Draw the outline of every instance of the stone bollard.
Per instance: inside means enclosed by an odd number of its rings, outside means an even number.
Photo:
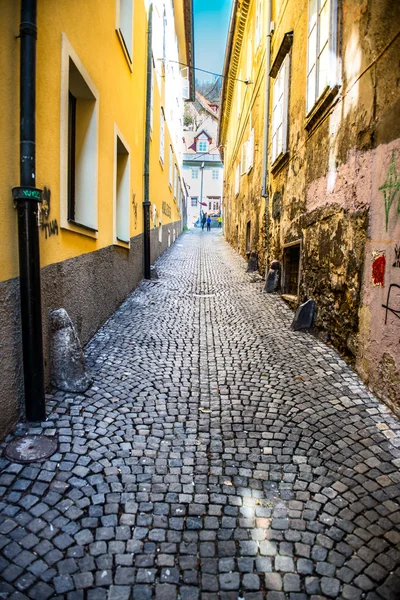
[[[313,325],[316,309],[316,304],[314,300],[310,299],[304,303],[299,306],[296,311],[294,319],[292,323],[291,328],[295,331],[303,329],[310,329]]]
[[[71,320],[66,310],[62,308],[49,312],[50,324],[50,334],[51,384],[56,388],[63,391],[76,392],[83,392],[87,390],[92,382],[86,371],[85,361],[83,351],[79,340]]]
[[[256,272],[258,269],[258,259],[257,254],[253,251],[249,252],[248,264],[246,272]]]
[[[279,260],[273,260],[267,277],[265,286],[264,291],[268,293],[272,293],[278,290],[280,283],[280,274],[281,268]]]

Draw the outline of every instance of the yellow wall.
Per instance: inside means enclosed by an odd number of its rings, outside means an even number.
[[[51,210],[48,220],[58,224],[58,235],[47,235],[45,230],[40,231],[41,267],[112,245],[114,240],[114,123],[130,147],[131,185],[130,237],[143,233],[143,172],[145,125],[147,18],[144,2],[134,1],[133,63],[131,72],[115,29],[116,19],[116,0],[110,0],[58,0],[54,2],[38,0],[38,8],[36,146],[37,187],[51,189]],[[61,227],[60,201],[61,187],[60,158],[62,37],[64,33],[98,91],[98,234],[70,231]],[[0,280],[4,281],[18,275],[17,221],[11,198],[11,188],[19,184],[19,53],[20,41],[14,37],[18,33],[20,18],[20,3],[0,0],[2,47],[0,62],[3,81],[0,91],[2,122],[0,133],[0,208],[2,216],[0,223]],[[168,184],[169,172],[168,160],[170,139],[167,126],[165,128],[165,164],[162,170],[159,161],[159,133],[160,97],[155,84],[153,128],[151,147],[150,200],[157,203],[157,214],[161,214],[162,202],[167,201],[172,207],[171,219],[162,214],[162,225],[181,219]],[[181,35],[178,42],[185,43]]]

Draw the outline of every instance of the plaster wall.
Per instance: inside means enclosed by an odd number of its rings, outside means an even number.
[[[139,235],[130,240],[130,251],[113,245],[58,263],[52,264],[42,269],[42,308],[45,374],[46,386],[49,387],[50,358],[49,353],[49,326],[48,315],[50,311],[59,308],[66,309],[73,322],[81,342],[84,346],[137,285],[143,275],[143,236]],[[19,302],[19,278],[15,278],[0,283],[0,379],[2,383],[2,393],[0,399],[0,440],[7,434],[24,411],[24,393],[23,370]],[[152,263],[172,244],[175,230],[175,240],[180,235],[182,227],[180,221],[165,226],[151,230],[151,257]]]

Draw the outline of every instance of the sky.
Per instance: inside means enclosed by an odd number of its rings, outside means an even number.
[[[194,26],[195,48],[195,67],[222,74],[223,66],[232,0],[193,0],[194,8]],[[196,70],[196,79],[203,81],[213,81],[214,77]]]

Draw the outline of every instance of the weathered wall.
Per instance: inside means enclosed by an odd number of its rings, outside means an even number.
[[[320,335],[352,360],[363,377],[382,398],[400,406],[400,319],[391,310],[400,308],[400,269],[396,258],[400,245],[400,184],[397,178],[400,171],[400,80],[399,75],[400,53],[400,3],[389,0],[345,0],[339,3],[338,33],[339,85],[331,89],[306,115],[308,5],[306,1],[289,0],[285,3],[274,2],[272,18],[275,24],[271,47],[271,65],[275,61],[286,33],[293,32],[293,44],[290,50],[290,76],[287,154],[271,166],[272,114],[270,124],[268,192],[268,240],[265,236],[265,209],[256,186],[252,186],[252,174],[242,176],[239,197],[234,196],[234,161],[240,157],[240,139],[234,136],[242,119],[240,108],[233,100],[226,138],[227,179],[225,190],[228,217],[226,229],[228,241],[243,254],[245,250],[246,222],[252,222],[252,247],[262,258],[266,252],[268,265],[275,259],[282,262],[285,245],[298,241],[302,244],[298,302],[314,297],[317,304],[316,327]],[[255,86],[257,97],[253,104],[257,111],[248,108],[249,122],[262,117],[264,103],[263,88]],[[378,265],[387,260],[383,285],[372,284],[372,259],[379,258]],[[241,66],[245,62],[251,30],[250,20],[243,35]],[[256,136],[256,155],[261,165],[262,134],[259,130]],[[260,188],[261,173],[256,163],[253,172]],[[236,224],[239,232],[237,244]]]
[[[139,235],[131,239],[131,246],[129,251],[114,245],[100,250],[45,267],[42,271],[42,307],[45,371],[46,384],[49,385],[49,331],[48,312],[58,308],[65,308],[72,320],[82,344],[86,344],[103,323],[107,320],[135,287],[143,276],[143,237]],[[15,278],[0,284],[0,379],[2,383],[0,431],[0,440],[10,431],[24,409],[22,353],[19,304],[19,279]],[[162,227],[162,241],[159,240],[159,228],[151,231],[151,259],[153,263],[168,247],[168,231],[172,244],[174,227],[177,237],[181,232],[181,222],[176,222]]]

